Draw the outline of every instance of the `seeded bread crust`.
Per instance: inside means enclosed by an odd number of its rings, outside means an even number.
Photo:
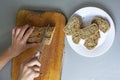
[[[92,22],[92,23],[96,23],[99,27],[100,30],[105,33],[109,30],[110,26],[109,22],[107,20],[100,17],[95,18]]]

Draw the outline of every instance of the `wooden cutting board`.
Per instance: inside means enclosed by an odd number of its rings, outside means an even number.
[[[41,66],[41,72],[40,70],[41,75],[37,78],[34,80],[60,80],[62,67],[62,61],[64,46],[64,40],[65,36],[63,31],[64,25],[65,27],[66,21],[65,16],[61,13],[60,12],[48,11],[37,12],[32,11],[32,12],[28,10],[20,10],[17,15],[16,21],[16,25],[18,26],[22,26],[26,24],[37,26],[47,24],[45,23],[50,23],[54,24],[55,28],[56,26],[52,41],[50,45],[45,45],[44,50],[43,48],[43,53],[41,55],[40,61],[42,65]],[[17,80],[19,75],[20,64],[33,56],[38,50],[40,46],[39,46],[32,48],[28,49],[23,52],[18,56],[14,58],[13,57],[12,64],[12,80]]]

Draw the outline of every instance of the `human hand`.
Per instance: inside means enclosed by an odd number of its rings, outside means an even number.
[[[27,44],[27,40],[31,33],[33,32],[34,28],[35,27],[27,28],[30,26],[26,25],[22,27],[17,27],[12,30],[12,43],[10,47],[9,48],[9,49],[11,53],[11,55],[10,53],[11,58],[15,57],[25,50],[25,49],[38,45],[34,43],[32,44]]]
[[[40,73],[40,68],[41,64],[40,63],[36,57],[32,58],[32,59],[28,61],[23,63],[20,68],[20,74],[18,80],[34,80],[34,78],[38,77],[40,75],[39,71]]]

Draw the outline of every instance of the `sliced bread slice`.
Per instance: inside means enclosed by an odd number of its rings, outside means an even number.
[[[86,39],[84,45],[88,50],[92,50],[93,49],[97,46],[99,38],[100,38],[100,34],[99,31],[97,32],[93,35]]]
[[[92,24],[91,25],[79,30],[80,37],[81,39],[85,39],[89,37],[97,32],[98,32],[99,28],[97,24],[94,23]]]
[[[76,30],[80,29],[82,22],[82,20],[80,16],[75,16],[71,17],[71,18],[68,22],[66,26],[64,27],[64,31],[66,35],[73,35],[74,33],[75,31],[76,33]]]
[[[76,44],[77,44],[81,41],[80,40],[79,32],[76,32],[76,33],[72,35],[72,41]]]
[[[107,20],[100,17],[95,18],[92,22],[92,23],[96,23],[99,27],[100,30],[105,33],[109,30],[110,26],[109,22]]]

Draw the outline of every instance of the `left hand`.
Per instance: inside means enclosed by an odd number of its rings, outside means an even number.
[[[9,48],[9,49],[11,53],[10,54],[11,58],[18,56],[19,54],[25,50],[25,49],[30,48],[37,45],[38,44],[32,43],[34,44],[27,44],[27,40],[31,33],[33,32],[34,28],[35,27],[32,27],[28,29],[28,27],[30,26],[26,25],[22,27],[17,27],[12,30],[12,43],[10,47]]]
[[[12,43],[10,47],[9,46],[8,50],[7,50],[3,53],[4,54],[0,56],[0,70],[6,65],[8,61],[12,59],[12,58],[17,56],[26,49],[29,48],[36,46],[38,44],[32,43],[34,44],[27,44],[27,40],[31,33],[33,32],[34,28],[35,27],[29,28],[28,27],[30,26],[26,25],[22,27],[17,27],[12,30]]]

